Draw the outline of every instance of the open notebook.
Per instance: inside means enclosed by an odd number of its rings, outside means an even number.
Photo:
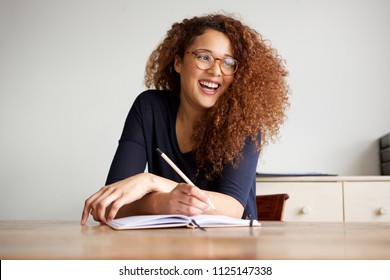
[[[131,229],[161,228],[174,227],[206,228],[207,227],[239,227],[260,226],[260,223],[256,220],[250,220],[238,219],[220,215],[199,215],[190,217],[183,215],[141,215],[139,216],[132,216],[115,219],[107,224],[111,227],[118,230]]]

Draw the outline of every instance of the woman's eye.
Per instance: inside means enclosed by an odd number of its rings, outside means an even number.
[[[212,57],[210,55],[201,53],[197,55],[198,59],[204,60],[205,61],[210,62],[212,61]]]
[[[235,67],[236,63],[235,60],[231,59],[225,59],[223,63],[225,63],[223,64],[229,67]]]

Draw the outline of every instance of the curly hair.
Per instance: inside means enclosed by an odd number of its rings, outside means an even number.
[[[174,71],[174,61],[176,56],[182,58],[197,36],[201,35],[208,29],[212,29],[222,32],[227,35],[231,42],[233,49],[233,56],[240,63],[232,83],[224,94],[220,96],[215,105],[204,113],[200,121],[195,125],[193,136],[194,143],[193,151],[195,155],[198,172],[202,171],[209,178],[215,177],[221,173],[225,164],[231,164],[236,165],[242,157],[242,150],[248,137],[255,142],[257,151],[277,136],[279,129],[285,118],[285,111],[289,105],[288,96],[289,92],[286,79],[288,73],[284,65],[284,61],[275,49],[271,47],[269,41],[263,39],[259,33],[233,17],[222,14],[212,14],[185,20],[179,23],[174,23],[161,44],[152,52],[146,65],[145,84],[148,88],[153,86],[157,89],[180,91],[180,75]],[[261,140],[257,139],[261,134]]]

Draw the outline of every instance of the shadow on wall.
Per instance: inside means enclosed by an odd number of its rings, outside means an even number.
[[[379,140],[377,141],[363,142],[359,145],[354,147],[358,147],[360,149],[357,151],[355,151],[357,157],[355,161],[353,161],[353,164],[350,169],[355,171],[356,175],[369,175],[373,176],[380,175],[380,155]]]

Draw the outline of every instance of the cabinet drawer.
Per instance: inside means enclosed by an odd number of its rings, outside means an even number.
[[[344,197],[345,219],[346,222],[390,222],[390,182],[344,182]]]
[[[286,203],[283,218],[284,221],[310,221],[343,222],[342,182],[266,182],[258,181],[256,187],[257,195],[265,194],[286,193],[290,196]]]

